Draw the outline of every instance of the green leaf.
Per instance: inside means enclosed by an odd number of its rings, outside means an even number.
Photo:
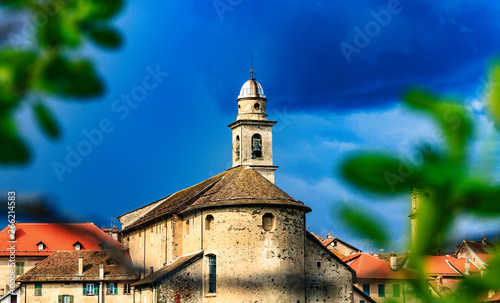
[[[353,155],[345,161],[341,168],[341,173],[345,179],[358,186],[364,189],[382,193],[391,193],[395,192],[408,191],[411,187],[424,181],[419,169],[410,163],[387,155],[372,153]]]
[[[339,212],[339,217],[355,232],[362,236],[374,241],[375,244],[380,247],[384,247],[387,245],[389,237],[387,232],[383,226],[377,222],[377,220],[374,215],[358,208],[353,207],[348,205],[343,205]]]
[[[122,8],[123,4],[123,0],[80,0],[79,6],[80,12],[84,17],[83,19],[88,20],[95,20],[93,19],[99,20],[108,19],[112,17]]]
[[[59,138],[61,134],[60,129],[57,122],[52,114],[49,110],[43,103],[40,102],[34,105],[34,112],[38,123],[41,128],[50,138],[55,139]]]
[[[490,113],[497,126],[500,127],[500,63],[496,62],[491,69],[490,73],[490,77],[488,85],[488,93],[489,91],[487,102],[488,108],[489,106]]]
[[[26,51],[20,51],[5,49],[0,52],[0,110],[7,110],[19,104],[20,101],[23,96],[30,87],[31,74],[37,57],[34,53]]]
[[[80,60],[70,61],[60,56],[52,60],[45,68],[36,86],[43,91],[53,94],[74,97],[90,97],[97,96],[103,92],[103,86],[91,63],[85,60]]]
[[[30,158],[30,154],[28,149],[26,145],[22,139],[18,135],[16,130],[15,123],[10,116],[5,112],[0,118],[0,163],[5,164],[19,164],[28,162]]]
[[[116,48],[120,46],[121,46],[122,41],[121,37],[117,31],[111,28],[95,28],[90,30],[89,35],[92,40],[96,43],[104,47],[112,48]]]
[[[439,124],[450,146],[450,154],[456,159],[463,160],[466,152],[465,148],[466,144],[473,134],[473,126],[469,117],[464,107],[448,100],[444,100],[422,90],[411,90],[406,95],[404,99],[409,106],[432,116]]]
[[[37,37],[41,46],[47,48],[55,48],[64,46],[72,48],[78,47],[81,43],[81,33],[79,27],[79,21],[77,20],[77,16],[72,13],[71,10],[61,8],[61,10],[56,14],[47,18],[45,23],[38,27]],[[45,11],[44,4],[36,5],[35,13],[39,12],[42,16],[46,15]]]
[[[500,187],[480,182],[481,181],[468,181],[468,182],[460,184],[460,191],[458,191],[456,200],[460,201],[459,203],[464,206],[465,210],[473,211],[484,216],[498,216],[500,213]]]

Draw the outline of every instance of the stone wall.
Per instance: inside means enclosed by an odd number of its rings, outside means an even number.
[[[202,302],[203,287],[202,278],[202,260],[198,260],[197,262],[186,267],[156,287],[157,297],[157,302],[164,303],[195,303]]]
[[[210,230],[203,228],[203,249],[206,255],[215,255],[217,259],[217,290],[216,297],[206,296],[204,302],[305,302],[304,261],[304,243],[305,237],[304,214],[301,210],[278,206],[237,206],[230,208],[216,208],[212,210],[205,210],[197,214],[205,220],[207,215],[214,216],[214,222]],[[263,230],[263,214],[272,214],[275,222],[269,231]],[[204,257],[205,272],[208,272],[208,257]]]
[[[353,298],[353,292],[352,285],[353,273],[345,264],[333,256],[334,255],[314,239],[307,237],[306,240],[306,286],[307,302],[352,302]]]

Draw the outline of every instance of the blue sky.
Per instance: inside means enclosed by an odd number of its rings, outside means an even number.
[[[222,172],[231,166],[231,134],[227,125],[234,121],[237,110],[235,100],[243,83],[249,78],[250,50],[253,49],[255,71],[268,99],[267,110],[270,119],[279,122],[274,128],[274,163],[280,167],[276,173],[276,184],[296,199],[303,201],[314,209],[306,218],[310,230],[323,236],[329,232],[365,250],[367,242],[352,234],[334,215],[340,203],[354,203],[373,212],[375,220],[389,220],[396,247],[404,242],[404,235],[409,229],[409,195],[390,200],[358,192],[339,179],[337,169],[343,158],[351,152],[362,149],[388,150],[402,157],[410,155],[413,147],[425,140],[439,144],[440,139],[433,124],[424,117],[407,111],[399,102],[403,90],[416,84],[441,92],[460,94],[480,125],[478,136],[481,140],[472,150],[478,154],[488,142],[498,140],[484,111],[483,92],[489,62],[500,51],[500,5],[490,1],[363,1],[274,2],[255,0],[217,0],[213,1],[128,2],[115,22],[126,41],[121,49],[112,51],[86,46],[82,53],[94,61],[107,85],[106,93],[101,98],[86,102],[51,99],[49,106],[55,110],[64,132],[63,139],[55,143],[49,141],[39,132],[28,109],[23,107],[17,114],[22,133],[31,142],[34,158],[27,167],[1,167],[0,176],[3,191],[15,189],[21,202],[23,198],[44,196],[55,202],[56,208],[78,220],[94,221],[98,226],[109,225],[112,217],[117,216]],[[498,221],[486,222],[467,217],[457,227],[457,236],[477,234],[482,229],[495,233]],[[73,167],[64,173],[54,171],[55,162],[68,166],[68,157]],[[79,161],[68,155],[79,148],[86,151]],[[89,134],[94,134],[94,143],[87,144]],[[124,101],[128,94],[133,99],[128,104]],[[483,152],[490,157],[499,152]]]

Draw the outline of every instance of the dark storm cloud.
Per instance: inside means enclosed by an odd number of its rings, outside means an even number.
[[[275,107],[291,110],[310,110],[315,111],[324,109],[336,111],[382,107],[396,102],[403,89],[413,84],[423,85],[438,90],[447,90],[470,95],[480,83],[478,79],[484,72],[490,59],[500,48],[500,23],[496,21],[500,11],[500,5],[490,1],[463,2],[447,1],[440,3],[433,1],[376,1],[358,1],[354,2],[334,1],[306,4],[292,0],[285,5],[256,1],[261,4],[248,1],[220,1],[229,5],[221,8],[193,8],[205,24],[204,38],[207,43],[204,48],[212,58],[205,68],[211,72],[207,82],[211,94],[218,99],[223,109],[228,112],[234,110],[234,104],[227,101],[236,99],[236,92],[226,89],[232,85],[241,86],[246,78],[249,67],[249,48],[254,48],[258,78]],[[235,55],[229,59],[225,51],[223,59],[219,55],[222,48]]]

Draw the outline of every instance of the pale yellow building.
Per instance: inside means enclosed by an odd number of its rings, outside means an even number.
[[[20,302],[41,303],[75,303],[79,302],[86,303],[103,302],[110,303],[119,303],[132,302],[131,285],[138,278],[134,272],[128,251],[91,250],[83,251],[62,251],[54,253],[17,279],[21,282],[20,295]]]

